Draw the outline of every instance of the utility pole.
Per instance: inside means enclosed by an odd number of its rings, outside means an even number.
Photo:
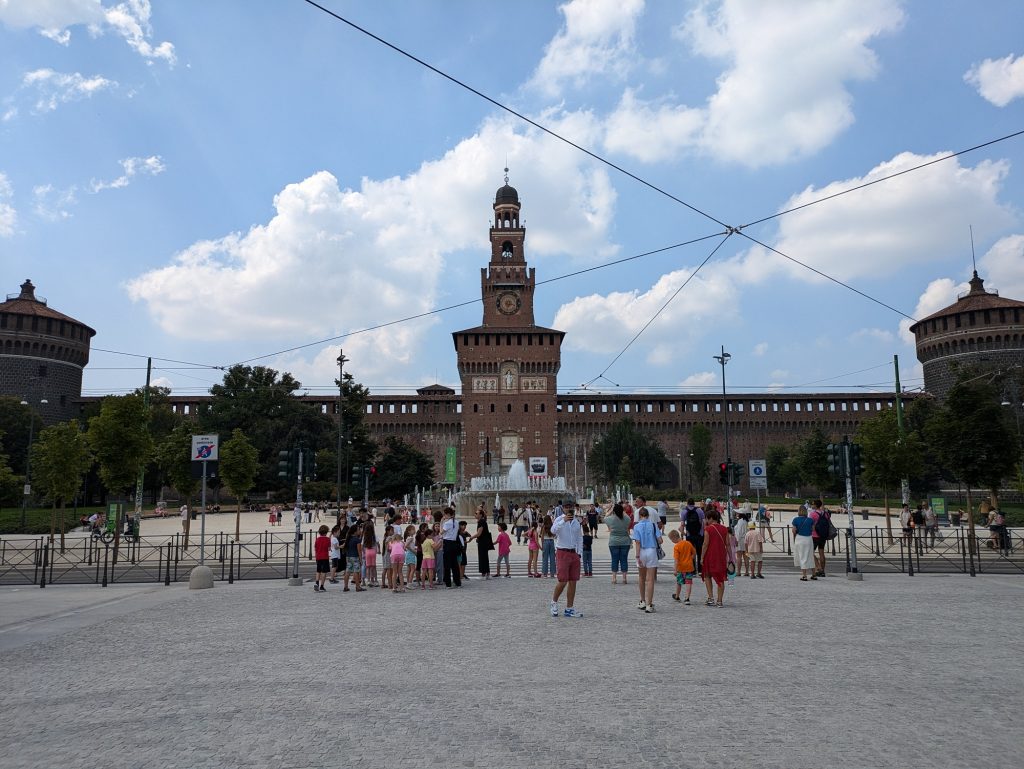
[[[143,504],[145,465],[143,464],[139,469],[136,486],[134,516],[135,516],[134,531],[136,537],[140,536],[142,510]],[[149,412],[150,390],[152,363],[152,358],[147,358],[147,367],[146,382],[143,395],[144,401],[144,406],[148,418]]]
[[[725,367],[731,357],[724,349],[723,344],[720,356],[712,356],[720,363],[722,370],[722,410],[724,422],[724,434],[727,471],[727,502],[726,509],[730,528],[732,524],[731,516],[732,510],[732,491],[733,473],[729,441],[728,416],[728,407],[726,387]]]
[[[303,456],[304,450],[300,447],[297,451],[297,480],[296,501],[293,516],[295,524],[294,549],[294,565],[292,578],[289,579],[289,585],[296,586],[301,586],[303,583],[299,573],[299,556],[301,532],[301,507],[303,499],[302,493],[303,471]]]
[[[337,512],[337,524],[341,524],[342,488],[342,458],[344,427],[344,412],[343,371],[344,363],[349,360],[343,355],[343,350],[339,349],[339,355],[337,359],[339,367],[338,418],[338,429],[336,458],[337,480],[336,486]]]
[[[850,572],[847,576],[849,580],[862,581],[864,576],[858,571],[855,528],[853,508],[853,463],[851,459],[851,446],[848,436],[844,436],[842,447],[843,453],[843,463],[845,470],[846,506],[848,512]]]
[[[899,438],[901,445],[905,438],[905,431],[903,415],[903,410],[900,381],[898,355],[894,355],[895,391],[895,398]],[[909,482],[907,478],[901,478],[901,505],[905,505],[909,504]],[[888,541],[892,543],[892,528],[890,510],[886,505],[886,522]]]

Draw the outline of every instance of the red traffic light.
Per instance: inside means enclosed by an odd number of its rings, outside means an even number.
[[[377,471],[375,466],[371,466],[370,469],[370,471],[371,475],[375,475]]]
[[[728,468],[727,463],[724,462],[719,464],[720,473],[721,472],[726,472]]]

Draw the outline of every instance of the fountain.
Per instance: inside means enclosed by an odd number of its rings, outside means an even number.
[[[522,460],[517,460],[511,465],[507,474],[471,478],[469,490],[455,494],[454,503],[460,517],[471,517],[478,506],[482,503],[489,517],[497,499],[506,510],[509,503],[515,503],[521,506],[532,500],[545,511],[559,500],[571,499],[573,495],[569,493],[564,477],[539,477],[531,478],[527,476],[525,464]]]

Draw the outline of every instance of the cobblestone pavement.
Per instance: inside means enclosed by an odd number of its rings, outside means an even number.
[[[653,616],[636,611],[637,589],[596,578],[581,582],[577,604],[586,614],[581,620],[549,616],[550,580],[472,580],[462,589],[400,595],[378,590],[356,595],[260,581],[191,592],[180,586],[136,594],[99,623],[69,626],[54,619],[66,615],[69,592],[77,591],[83,608],[110,598],[96,586],[37,590],[35,618],[21,595],[13,623],[13,591],[0,591],[0,630],[9,638],[0,659],[1,763],[6,769],[29,767],[246,767],[453,767],[595,769],[603,766],[800,768],[805,767],[1006,767],[1019,765],[1024,736],[1019,719],[1023,704],[1019,633],[1024,613],[1024,580],[1014,577],[868,576],[862,584],[835,577],[803,584],[793,575],[771,574],[767,580],[741,581],[727,591],[725,609],[674,604],[663,576]]]

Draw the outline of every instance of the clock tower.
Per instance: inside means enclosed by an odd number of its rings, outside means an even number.
[[[529,476],[548,477],[558,475],[557,396],[557,374],[560,367],[560,350],[564,332],[538,326],[534,322],[535,268],[528,268],[525,256],[525,227],[521,224],[519,195],[505,176],[505,185],[497,190],[493,204],[494,218],[489,232],[491,249],[488,265],[481,269],[482,325],[452,333],[462,385],[463,430],[462,443],[466,477],[504,474],[516,460],[523,460]]]

